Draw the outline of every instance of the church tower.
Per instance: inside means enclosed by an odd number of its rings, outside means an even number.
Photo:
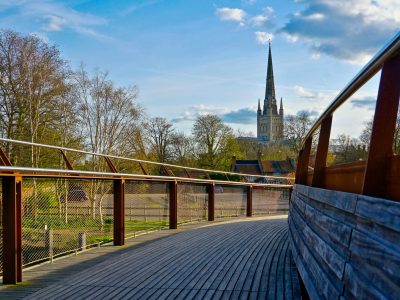
[[[268,62],[267,67],[266,87],[265,92],[265,96],[263,104],[263,108],[261,111],[260,100],[258,101],[257,120],[257,138],[259,141],[272,142],[277,142],[283,140],[283,123],[284,113],[282,97],[280,100],[280,107],[278,113],[277,102],[275,92],[274,77],[272,59],[271,47],[271,43],[269,42]]]

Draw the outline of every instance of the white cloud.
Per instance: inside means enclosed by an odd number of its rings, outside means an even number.
[[[217,16],[223,21],[234,21],[243,23],[245,21],[246,13],[244,10],[237,8],[229,8],[226,7],[222,8],[218,8],[216,11]]]
[[[62,18],[58,16],[52,15],[51,15],[44,18],[48,19],[48,23],[43,25],[42,28],[47,31],[60,31],[62,30],[62,26],[66,23],[65,19]]]
[[[272,15],[274,13],[274,9],[272,7],[268,6],[263,9],[263,10],[266,15]]]
[[[303,98],[315,98],[315,94],[301,86],[294,86],[294,90],[297,95]]]
[[[399,0],[382,0],[378,1],[364,0],[330,1],[332,0],[303,0],[301,3],[302,10],[290,16],[289,20],[280,31],[284,33],[290,42],[300,41],[309,46],[313,56],[326,55],[354,64],[365,64],[390,38],[390,37],[397,33],[400,27],[400,19]]]
[[[255,17],[251,18],[251,20],[250,21],[253,26],[258,27],[263,25],[270,19],[267,16],[263,15],[256,15]]]
[[[22,0],[17,1],[2,2],[3,7],[15,8],[15,15],[19,17],[30,18],[33,22],[38,20],[43,22],[42,29],[46,31],[53,31],[55,32],[69,29],[81,34],[91,36],[97,39],[111,39],[102,33],[97,31],[96,27],[107,24],[107,20],[89,13],[83,13],[65,4],[49,0],[40,0],[36,1]]]
[[[294,85],[293,89],[296,95],[301,98],[314,102],[314,104],[318,104],[316,110],[325,109],[326,104],[334,99],[338,92],[336,91],[331,91],[311,90],[299,85]]]
[[[304,17],[305,19],[312,20],[323,20],[325,18],[324,14],[320,13],[313,13],[315,14],[311,14]]]
[[[272,33],[258,31],[254,33],[256,34],[255,35],[257,43],[262,44],[264,45],[268,43],[268,41],[272,40],[273,39],[273,35]]]

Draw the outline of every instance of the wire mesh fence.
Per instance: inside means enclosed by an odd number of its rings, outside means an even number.
[[[24,177],[22,184],[21,206],[22,210],[22,262],[24,267],[56,257],[85,249],[92,246],[113,240],[114,207],[113,180]],[[130,237],[140,232],[156,230],[167,227],[169,223],[169,182],[134,180],[125,180],[125,236]],[[179,182],[177,193],[177,218],[179,224],[203,220],[208,220],[208,193],[206,184],[189,183]],[[215,185],[215,218],[234,217],[245,216],[247,207],[247,186]],[[287,213],[289,201],[289,188],[275,188],[253,187],[253,215],[281,213]],[[2,272],[3,247],[2,242],[2,220],[3,198],[0,185],[0,272]]]
[[[112,181],[98,180],[53,179],[33,178],[24,178],[22,189],[22,260],[24,266],[74,251],[84,249],[90,246],[112,240],[113,226],[113,204]]]
[[[257,187],[253,187],[253,192],[252,199],[253,201],[252,205],[253,215],[278,214],[284,214],[288,213],[289,208],[289,204],[290,190],[287,188],[275,188]]]
[[[177,212],[178,218],[178,223],[184,223],[203,220],[207,220],[208,214],[208,199],[207,188],[205,185],[187,184],[178,184]]]
[[[247,187],[232,186],[220,185],[215,185],[215,218],[246,216],[247,194]]]
[[[134,181],[130,180],[125,182],[125,231],[127,237],[134,235],[138,232],[153,230],[167,227],[169,223],[169,203],[168,184],[163,182],[141,181]]]

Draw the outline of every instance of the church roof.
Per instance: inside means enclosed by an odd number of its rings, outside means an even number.
[[[293,159],[287,159],[282,161],[276,160],[233,160],[232,171],[241,173],[259,175],[286,175],[295,171],[295,165]]]

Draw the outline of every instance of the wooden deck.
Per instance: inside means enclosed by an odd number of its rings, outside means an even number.
[[[267,299],[300,299],[300,289],[297,274],[288,243],[287,218],[258,218],[191,227],[175,231],[163,231],[129,240],[128,245],[116,251],[102,248],[86,252],[92,254],[92,258],[86,254],[87,258],[83,258],[84,254],[62,260],[26,271],[24,275],[29,283],[13,287],[0,287],[0,298],[53,299]],[[71,265],[63,267],[63,260],[68,264],[68,260]],[[100,256],[96,252],[104,251]]]

